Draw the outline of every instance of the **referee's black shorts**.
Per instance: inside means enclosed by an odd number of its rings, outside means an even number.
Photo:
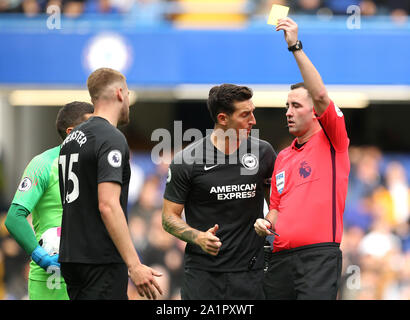
[[[340,283],[342,264],[342,253],[337,243],[323,243],[282,251],[275,253],[268,253],[268,266],[264,276],[264,292],[267,300],[336,300]]]
[[[263,278],[263,269],[240,272],[213,272],[190,268],[185,268],[184,278],[181,290],[181,300],[260,300],[264,299],[263,286],[262,282]]]
[[[128,300],[127,290],[128,284],[128,270],[125,264],[118,263],[112,264],[93,264],[71,263],[61,263],[61,273],[67,285],[67,290],[70,300]]]

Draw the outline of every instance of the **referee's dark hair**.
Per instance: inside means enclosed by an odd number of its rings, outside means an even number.
[[[69,127],[74,127],[86,120],[85,115],[90,114],[94,112],[94,108],[92,104],[85,102],[75,101],[70,103],[69,103],[62,107],[57,114],[56,125],[57,130],[61,138],[64,140],[67,135],[66,130]]]
[[[304,82],[298,82],[300,83],[292,84],[290,87],[291,91],[292,90],[300,88],[303,88],[307,90],[307,89]],[[307,93],[310,98],[310,94],[308,90]]]
[[[220,113],[225,113],[231,115],[235,110],[234,103],[248,100],[252,98],[253,94],[252,90],[245,86],[239,86],[232,84],[223,84],[221,85],[212,87],[209,92],[209,98],[208,96],[207,106],[211,116],[212,120],[216,123],[218,123],[217,116]]]

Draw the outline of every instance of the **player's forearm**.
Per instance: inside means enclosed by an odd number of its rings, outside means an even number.
[[[19,205],[12,204],[9,209],[5,223],[6,228],[19,245],[27,252],[27,254],[31,255],[34,249],[39,245],[37,241],[34,233],[31,227],[26,218],[29,213],[25,208]]]
[[[162,223],[164,230],[183,241],[190,243],[196,244],[196,241],[200,233],[201,232],[191,227],[184,221],[179,217],[175,216],[175,215],[163,212],[162,217]]]
[[[310,94],[315,104],[315,108],[318,113],[324,112],[321,107],[325,105],[325,109],[329,103],[329,99],[327,95],[327,91],[322,79],[319,73],[313,64],[307,56],[302,50],[298,50],[293,53],[298,66],[305,84],[306,88]]]
[[[103,222],[113,242],[124,261],[129,268],[136,264],[140,264],[140,260],[132,242],[131,236],[129,230],[123,211],[119,203],[118,205],[110,204],[100,204],[99,208]]]

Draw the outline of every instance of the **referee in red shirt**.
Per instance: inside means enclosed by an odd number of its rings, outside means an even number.
[[[298,38],[298,26],[291,18],[280,19],[275,31],[283,30],[288,49],[293,53],[303,78],[304,82],[291,86],[286,105],[286,115],[289,132],[296,137],[290,146],[279,153],[272,177],[270,210],[265,219],[256,219],[255,228],[258,235],[265,236],[274,234],[269,229],[276,232],[272,250],[264,280],[264,291],[267,299],[336,299],[340,281],[342,262],[342,254],[339,248],[343,230],[343,218],[350,166],[348,155],[349,141],[346,130],[343,113],[329,98],[320,75],[302,49],[302,45]]]

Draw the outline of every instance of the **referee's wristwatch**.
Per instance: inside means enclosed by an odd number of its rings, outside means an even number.
[[[301,50],[303,48],[302,43],[299,39],[298,41],[297,39],[296,44],[293,45],[288,47],[288,50],[291,52],[298,51],[296,50]]]

